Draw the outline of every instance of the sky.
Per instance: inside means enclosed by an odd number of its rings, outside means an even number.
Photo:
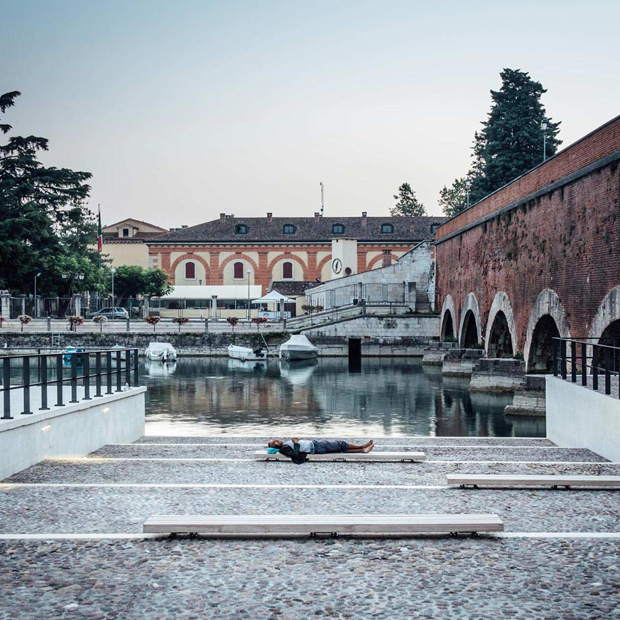
[[[549,117],[562,121],[560,138],[568,145],[620,113],[620,3],[615,0],[462,1],[374,0],[0,0],[0,92],[22,91],[15,106],[2,119],[15,127],[11,135],[38,135],[50,139],[50,150],[41,159],[48,165],[92,172],[90,208],[100,205],[105,225],[131,216],[166,228],[195,224],[219,217],[220,212],[242,216],[310,216],[320,209],[320,181],[325,185],[325,216],[387,215],[400,184],[409,181],[431,216],[441,214],[437,201],[440,189],[468,171],[473,136],[490,109],[490,90],[500,88],[499,72],[506,67],[527,71],[548,89],[543,99]]]

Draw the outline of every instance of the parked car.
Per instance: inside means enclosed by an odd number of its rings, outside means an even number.
[[[129,317],[127,310],[121,307],[105,307],[99,311],[90,313],[87,317],[92,320],[95,316],[103,316],[109,319],[128,319]]]

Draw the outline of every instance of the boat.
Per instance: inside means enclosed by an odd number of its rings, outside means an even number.
[[[253,349],[248,347],[243,347],[230,344],[228,347],[228,353],[230,358],[240,360],[244,362],[247,361],[258,361],[267,359],[267,354],[261,346]]]
[[[83,353],[85,350],[82,348],[70,347],[66,347],[63,351],[63,364],[70,365],[72,357],[75,356],[76,358],[76,364],[79,365],[83,364],[84,360],[82,355],[73,355],[76,354]]]
[[[318,349],[308,340],[306,336],[300,334],[298,335],[292,335],[289,340],[285,342],[280,346],[279,353],[281,359],[290,360],[304,360],[313,359],[318,356]]]
[[[145,352],[145,356],[150,360],[154,361],[171,362],[176,361],[177,357],[177,353],[173,346],[169,343],[155,342],[150,342]]]

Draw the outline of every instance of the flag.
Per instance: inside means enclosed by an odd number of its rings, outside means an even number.
[[[102,229],[101,220],[100,205],[98,205],[98,252],[101,253],[103,249],[103,242]]]

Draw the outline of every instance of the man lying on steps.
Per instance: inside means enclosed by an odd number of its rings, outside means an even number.
[[[268,442],[268,452],[273,453],[279,453],[290,458],[295,464],[301,464],[305,462],[308,454],[345,453],[369,453],[374,447],[374,442],[372,439],[365,444],[361,445],[352,444],[342,440],[303,439],[293,438],[289,441],[285,442],[279,439],[273,439]]]

